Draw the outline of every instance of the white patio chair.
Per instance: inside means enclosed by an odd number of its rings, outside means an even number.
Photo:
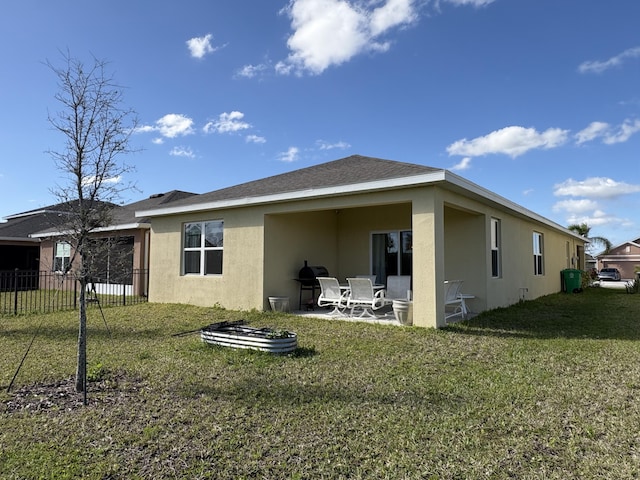
[[[349,309],[353,317],[355,308],[362,308],[362,312],[358,317],[373,317],[377,316],[372,312],[385,306],[384,297],[384,291],[380,290],[374,293],[373,285],[370,279],[366,278],[347,278],[349,285],[349,292],[347,298],[347,309]]]
[[[317,277],[321,290],[317,303],[319,307],[325,307],[332,306],[335,308],[328,314],[342,316],[344,315],[344,311],[347,307],[347,292],[342,292],[338,280],[333,277]]]
[[[356,275],[356,278],[367,278],[371,280],[372,284],[375,284],[376,280],[376,275]]]
[[[385,294],[385,302],[388,304],[392,304],[394,300],[410,300],[409,296],[411,276],[407,275],[392,275],[387,277],[387,282]]]
[[[445,291],[445,321],[458,316],[464,320],[466,309],[463,298],[460,298],[460,293],[463,281],[461,280],[444,281]]]

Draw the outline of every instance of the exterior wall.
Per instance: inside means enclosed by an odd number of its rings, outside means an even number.
[[[306,259],[310,265],[323,265],[331,276],[341,277],[369,272],[369,236],[371,229],[410,227],[410,219],[407,214],[409,207],[404,205],[405,218],[400,224],[394,207],[384,206],[380,212],[372,204],[381,202],[381,195],[366,194],[312,201],[268,205],[259,207],[232,209],[222,211],[154,218],[152,222],[152,244],[150,260],[150,302],[187,303],[206,306],[218,304],[228,309],[268,309],[268,296],[288,296],[293,308],[298,308],[299,284],[295,280]],[[187,221],[224,220],[224,232],[223,274],[219,276],[181,275],[182,227]],[[381,203],[400,203],[400,198],[407,202],[407,194],[400,196],[394,192]],[[353,224],[367,225],[366,218],[374,219],[371,227],[363,230]]]
[[[339,234],[338,241],[339,269],[336,276],[342,281],[346,281],[346,278],[362,274],[370,274],[371,260],[370,256],[371,248],[371,234],[376,232],[411,229],[411,203],[393,204],[345,209],[339,212]]]
[[[154,219],[152,223],[152,244],[150,260],[150,273],[149,298],[150,302],[184,303],[206,306],[218,305],[231,309],[262,309],[264,305],[263,295],[264,255],[264,224],[263,213],[256,209],[241,209],[222,212],[202,212],[182,216],[160,217]],[[184,222],[224,220],[223,274],[203,276],[197,275],[182,275],[182,233]]]
[[[105,236],[122,237],[133,237],[134,241],[133,248],[133,259],[132,268],[135,270],[143,270],[148,269],[149,242],[147,229],[132,229],[110,232],[110,235],[96,235],[97,239]],[[40,246],[40,271],[45,272],[52,272],[53,270],[55,251],[55,246],[58,240],[54,238],[46,238],[41,241]],[[137,295],[148,295],[148,290],[147,279],[142,275],[134,275],[134,285],[132,290],[132,294]],[[74,280],[70,278],[66,279],[60,278],[61,283],[68,282],[70,286]]]
[[[474,295],[474,299],[468,302],[474,312],[511,305],[518,302],[561,291],[561,271],[566,268],[585,268],[577,259],[578,247],[583,247],[584,243],[581,239],[521,215],[517,215],[497,206],[458,195],[448,191],[443,193],[445,201],[444,243],[445,271],[446,280],[459,279],[464,281],[463,292]],[[492,218],[500,219],[501,231],[500,253],[501,261],[501,275],[493,279],[491,269],[491,232],[490,227]],[[534,275],[533,264],[533,232],[543,233],[543,245],[544,275]]]
[[[486,260],[489,256],[489,248],[490,242],[486,234],[489,230],[488,217],[476,211],[472,211],[447,204],[444,210],[444,258],[445,280],[464,280],[462,292],[472,294],[476,297],[472,302],[474,311],[483,310],[486,304],[486,294],[487,278],[491,275],[490,264]],[[481,208],[477,204],[475,208]]]
[[[338,214],[332,210],[298,213],[288,213],[265,215],[264,296],[264,309],[270,308],[266,300],[270,296],[289,296],[292,309],[299,309],[300,293],[300,284],[295,280],[305,261],[311,266],[324,266],[332,276],[336,276],[339,268],[337,244],[338,226]],[[311,292],[304,292],[302,302],[311,297]],[[262,285],[255,288],[263,289]]]

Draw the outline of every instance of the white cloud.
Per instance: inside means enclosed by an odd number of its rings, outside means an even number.
[[[599,206],[597,202],[589,199],[568,199],[555,203],[552,208],[554,212],[559,212],[563,211],[570,212],[575,214],[593,211],[597,210]]]
[[[321,150],[344,149],[350,148],[351,146],[348,142],[340,141],[335,143],[331,143],[321,140],[317,140],[316,143],[317,147]]]
[[[376,36],[384,33],[390,29],[400,25],[408,24],[417,20],[417,14],[413,6],[413,1],[409,0],[388,0],[385,4],[373,10],[370,19],[370,27],[371,35]]]
[[[611,68],[621,66],[625,60],[636,58],[640,57],[640,46],[628,49],[621,53],[604,61],[589,61],[583,62],[578,68],[579,73],[601,73]]]
[[[189,39],[186,43],[189,49],[191,56],[195,58],[202,58],[206,55],[214,52],[221,47],[214,47],[211,43],[212,38],[212,34],[208,34],[203,37],[196,37]]]
[[[598,202],[588,199],[569,199],[558,202],[552,206],[552,210],[557,213],[565,213],[565,220],[567,225],[582,224],[586,224],[593,227],[608,225],[624,225],[627,221],[605,212]]]
[[[291,26],[294,31],[286,43],[291,52],[286,60],[277,63],[275,69],[279,74],[302,73],[319,74],[331,66],[339,65],[362,53],[388,50],[390,43],[386,41],[380,41],[379,37],[397,27],[410,24],[418,18],[414,5],[417,0],[386,0],[381,6],[372,8],[371,3],[342,0],[291,0],[285,11],[291,19]]]
[[[640,185],[634,185],[623,182],[618,182],[612,179],[604,177],[593,177],[580,181],[569,179],[554,186],[554,196],[567,196],[593,198],[613,198],[621,196],[640,192]]]
[[[465,157],[458,163],[452,167],[451,166],[451,170],[456,171],[463,171],[468,169],[471,168],[471,158],[469,157]]]
[[[242,121],[244,114],[238,111],[233,111],[229,113],[225,112],[219,115],[218,120],[208,122],[203,128],[204,133],[227,133],[240,131],[252,127],[249,123]]]
[[[190,158],[195,158],[195,154],[193,152],[191,148],[187,147],[179,146],[181,147],[175,147],[170,150],[169,155],[174,156]]]
[[[597,122],[592,122],[589,126],[579,132],[575,136],[577,144],[581,144],[594,139],[605,135],[608,130],[609,132],[610,126],[608,123],[595,121]]]
[[[628,224],[626,220],[619,218],[614,215],[608,214],[601,210],[597,210],[589,214],[572,214],[567,217],[567,224],[571,225],[576,224],[582,224],[584,223],[592,227],[615,224],[619,224],[623,225]]]
[[[162,137],[169,138],[173,138],[180,136],[188,135],[194,133],[192,126],[193,124],[193,120],[185,115],[179,114],[167,114],[155,122],[155,125],[147,125],[139,127],[135,132],[159,132]],[[153,143],[162,143],[162,139],[155,139]]]
[[[556,128],[550,128],[543,132],[538,132],[534,129],[517,126],[510,126],[471,140],[463,139],[455,142],[447,147],[448,155],[460,155],[473,157],[499,153],[505,154],[514,158],[536,148],[550,149],[555,148],[565,143],[567,139],[568,131]]]
[[[287,162],[293,162],[299,159],[299,148],[295,147],[291,147],[285,152],[280,153],[278,157],[280,161]]]
[[[640,118],[633,121],[629,120],[625,120],[623,124],[619,126],[617,130],[605,136],[603,142],[606,144],[612,144],[625,142],[634,134],[640,131]]]
[[[631,120],[627,119],[622,124],[615,128],[604,122],[593,122],[587,127],[575,135],[577,145],[599,138],[601,138],[603,143],[609,145],[626,142],[633,134],[640,132],[640,119]]]
[[[261,136],[255,135],[248,135],[244,138],[247,143],[251,143],[262,144],[266,143],[266,138]]]
[[[168,114],[161,118],[156,123],[162,136],[170,138],[187,135],[193,133],[192,125],[194,121],[190,118],[181,114]]]
[[[621,182],[617,182],[609,178],[601,177],[593,177],[580,181],[569,179],[554,186],[554,195],[561,196],[576,197],[557,202],[552,208],[554,212],[566,212],[566,224],[580,224],[585,223],[591,227],[609,225],[629,226],[632,222],[627,219],[620,218],[605,212],[603,205],[613,206],[617,197],[640,192],[640,185],[632,185]]]
[[[246,65],[241,68],[236,72],[236,76],[247,78],[253,78],[267,69],[267,64],[259,64],[257,65]]]

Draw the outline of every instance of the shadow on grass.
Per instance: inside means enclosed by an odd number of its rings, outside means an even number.
[[[58,325],[52,326],[45,323],[41,325],[31,325],[24,328],[4,329],[0,329],[0,338],[20,338],[29,339],[33,337],[46,339],[50,340],[55,339],[76,339],[78,335],[78,326],[62,326]],[[132,336],[142,339],[158,339],[166,334],[159,328],[150,328],[138,330],[122,329],[109,326],[109,328],[103,325],[87,327],[87,335],[93,339],[104,340],[130,340]]]
[[[407,407],[420,409],[435,405],[447,405],[464,403],[464,399],[458,395],[448,394],[434,389],[430,390],[419,387],[409,387],[392,391],[386,386],[363,388],[345,383],[328,382],[321,384],[307,383],[283,378],[276,381],[262,377],[252,377],[238,380],[232,384],[226,381],[221,382],[221,385],[205,382],[192,383],[184,386],[181,394],[188,398],[203,396],[215,399],[222,399],[250,406],[258,404],[284,405],[291,407],[312,404],[320,404],[324,406],[328,404],[368,405],[375,404],[398,408]]]
[[[448,326],[445,330],[469,335],[543,339],[554,338],[640,340],[640,294],[628,294],[623,290],[589,288],[580,293],[559,293],[524,302],[508,307],[484,312],[473,319]]]

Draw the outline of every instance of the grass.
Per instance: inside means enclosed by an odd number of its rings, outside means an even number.
[[[640,478],[640,296],[608,289],[590,289],[581,294],[558,294],[487,313],[440,331],[313,319],[273,313],[237,312],[191,306],[146,304],[104,309],[109,331],[96,309],[89,314],[89,373],[96,383],[89,383],[89,406],[74,408],[61,407],[8,409],[18,390],[71,377],[75,370],[76,312],[0,318],[0,461],[0,478],[80,478],[113,479],[181,478],[328,479],[531,479]],[[294,354],[282,356],[203,345],[196,334],[173,336],[214,322],[244,318],[256,326],[269,326],[298,332],[300,349]],[[35,341],[11,393],[4,393],[34,333]]]

